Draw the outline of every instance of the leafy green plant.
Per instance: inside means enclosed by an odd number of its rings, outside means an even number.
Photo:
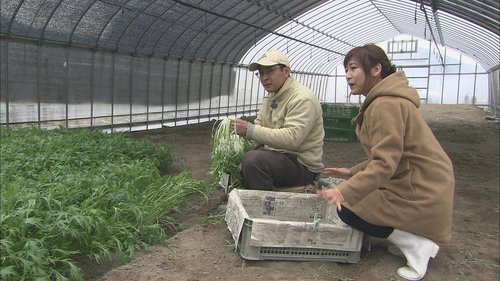
[[[165,235],[160,222],[171,220],[167,213],[183,204],[190,194],[207,194],[207,186],[193,180],[188,172],[162,177],[159,172],[172,165],[174,158],[168,147],[155,145],[147,141],[133,140],[123,133],[108,134],[98,131],[82,129],[68,130],[64,129],[44,130],[37,128],[7,129],[1,127],[0,150],[0,202],[2,207],[0,214],[0,280],[83,280],[83,274],[74,262],[76,258],[86,256],[98,262],[114,254],[123,260],[131,258],[137,250],[164,241]]]
[[[211,174],[211,184],[217,184],[225,174],[229,176],[228,183],[226,190],[226,195],[232,189],[242,185],[242,179],[240,165],[244,155],[248,151],[252,148],[252,143],[244,137],[237,135],[232,125],[232,118],[226,118],[215,123],[212,132],[212,136],[211,143],[212,147],[210,172]]]

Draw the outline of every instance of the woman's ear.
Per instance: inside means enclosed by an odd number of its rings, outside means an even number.
[[[382,67],[380,63],[378,63],[373,67],[371,69],[371,73],[372,77],[378,77],[380,76]]]

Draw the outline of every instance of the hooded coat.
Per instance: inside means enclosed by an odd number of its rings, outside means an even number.
[[[418,110],[420,99],[416,90],[409,86],[404,72],[396,72],[374,86],[367,95],[355,120],[357,124],[356,133],[367,156],[367,160],[351,168],[353,176],[336,186],[345,200],[344,205],[364,220],[372,224],[392,227],[417,234],[441,243],[449,242],[451,238],[452,212],[455,183],[452,162],[442,148]]]

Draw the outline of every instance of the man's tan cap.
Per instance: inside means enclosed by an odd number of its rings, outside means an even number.
[[[253,71],[257,70],[259,66],[271,66],[281,64],[290,67],[290,64],[287,56],[281,52],[276,50],[268,50],[255,62],[253,62],[249,65],[248,70]]]

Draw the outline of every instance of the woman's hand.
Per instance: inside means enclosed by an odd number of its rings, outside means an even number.
[[[336,204],[338,210],[340,211],[341,209],[341,204],[344,200],[344,199],[340,192],[335,188],[330,188],[332,189],[321,190],[317,190],[317,194],[319,198],[325,198],[327,202],[328,205]]]
[[[334,177],[344,179],[349,179],[351,176],[352,178],[352,173],[350,169],[346,168],[337,168],[331,167],[329,168],[324,168],[323,170],[323,174]]]

